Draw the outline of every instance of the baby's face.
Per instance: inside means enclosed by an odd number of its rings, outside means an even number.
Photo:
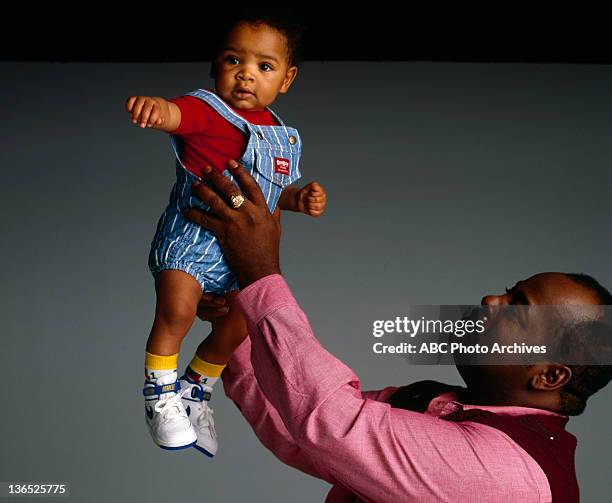
[[[241,22],[230,32],[224,45],[215,62],[215,88],[218,95],[233,107],[241,110],[260,111],[273,102],[278,94],[287,92],[297,73],[297,68],[289,65],[286,40],[282,33],[265,24],[253,25]]]

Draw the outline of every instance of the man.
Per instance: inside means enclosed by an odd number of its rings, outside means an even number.
[[[473,501],[572,502],[579,500],[574,465],[575,438],[564,430],[568,414],[580,413],[590,395],[608,383],[612,376],[610,366],[583,367],[546,362],[531,365],[459,367],[468,387],[463,389],[430,382],[373,392],[360,392],[358,376],[318,344],[307,320],[280,274],[278,246],[281,226],[269,213],[260,190],[245,169],[231,162],[230,169],[242,191],[221,174],[210,173],[211,188],[201,183],[193,190],[212,210],[212,214],[190,209],[185,215],[216,234],[242,289],[238,300],[247,321],[250,336],[240,346],[223,374],[226,393],[237,405],[263,444],[284,462],[334,485],[328,496],[328,502],[371,501],[410,501],[469,502]],[[491,307],[507,304],[528,304],[593,305],[610,303],[610,293],[587,276],[544,273],[522,281],[505,294],[484,297],[483,304]],[[205,295],[200,313],[204,318],[218,314],[221,301]]]

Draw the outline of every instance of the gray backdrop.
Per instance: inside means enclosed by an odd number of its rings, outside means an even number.
[[[328,189],[328,213],[319,220],[291,214],[284,217],[282,262],[285,275],[323,344],[357,372],[365,389],[429,378],[460,383],[453,367],[409,367],[403,359],[375,356],[371,351],[373,313],[382,306],[404,315],[408,304],[478,303],[485,293],[497,293],[535,272],[555,270],[591,273],[607,286],[612,285],[610,208],[612,145],[612,66],[406,63],[315,63],[305,63],[292,90],[273,107],[303,134],[303,181],[318,180]],[[165,134],[133,127],[122,106],[130,94],[173,96],[209,84],[207,64],[0,64],[2,196],[2,372],[4,376],[0,481],[64,480],[70,483],[74,501],[323,501],[328,485],[283,465],[259,444],[233,404],[218,391],[213,400],[221,447],[214,462],[192,450],[169,454],[154,446],[144,424],[141,393],[143,353],[153,314],[155,290],[146,265],[149,244],[175,175],[171,149]],[[571,420],[568,428],[579,437],[577,467],[584,502],[601,501],[609,486],[611,387],[592,398],[585,415]],[[186,363],[208,326],[199,322],[184,343],[180,362]]]

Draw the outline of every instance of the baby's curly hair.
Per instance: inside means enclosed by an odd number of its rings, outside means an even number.
[[[246,23],[253,26],[262,25],[266,25],[276,30],[282,34],[286,40],[287,52],[289,66],[297,66],[301,61],[301,57],[300,48],[305,26],[298,18],[298,14],[293,10],[273,9],[275,10],[257,9],[245,9],[227,14],[216,20],[215,38],[217,41],[214,51],[214,55],[212,59],[219,53],[228,35],[233,28],[241,23]]]

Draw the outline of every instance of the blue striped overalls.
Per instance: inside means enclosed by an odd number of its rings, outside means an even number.
[[[238,289],[234,274],[229,270],[216,238],[208,231],[184,218],[181,211],[189,207],[208,208],[191,192],[191,184],[200,178],[187,170],[181,161],[181,138],[172,136],[171,140],[176,156],[176,182],[171,192],[168,205],[159,220],[149,255],[149,268],[154,276],[160,271],[168,269],[181,270],[193,276],[199,283],[204,291],[218,294]],[[214,93],[200,89],[187,94],[203,100],[225,119],[245,134],[249,141],[240,161],[260,185],[270,210],[274,211],[283,188],[301,178],[298,167],[301,148],[301,141],[297,130],[286,126],[276,114],[272,113],[280,125],[276,126],[262,126],[251,124],[231,109]],[[227,169],[223,174],[234,180]]]

